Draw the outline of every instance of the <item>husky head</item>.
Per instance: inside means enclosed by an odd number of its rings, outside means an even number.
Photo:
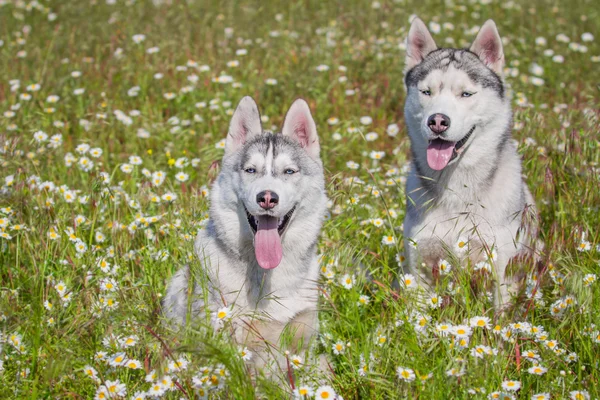
[[[243,97],[233,115],[226,140],[222,171],[213,189],[211,201],[211,217],[217,220],[215,225],[228,232],[218,232],[220,236],[232,250],[253,243],[256,262],[264,269],[273,269],[281,263],[284,251],[307,248],[314,245],[324,216],[326,200],[322,164],[319,157],[320,147],[315,123],[307,103],[299,98],[294,102],[287,113],[281,133],[274,133],[263,131],[257,105],[251,97]]]
[[[405,113],[413,154],[418,168],[423,169],[426,163],[431,170],[439,171],[456,162],[473,142],[479,142],[477,148],[481,146],[493,148],[506,141],[507,123],[510,119],[510,103],[506,97],[502,74],[504,63],[502,43],[495,24],[489,19],[483,26],[469,49],[438,48],[424,23],[416,17],[412,23],[407,40],[405,79],[407,94]],[[474,166],[483,159],[483,155],[476,155],[462,162]]]

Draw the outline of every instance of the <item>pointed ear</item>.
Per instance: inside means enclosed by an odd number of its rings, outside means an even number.
[[[406,45],[405,72],[408,71],[418,64],[431,52],[437,49],[437,46],[434,40],[423,21],[416,16],[412,22],[408,35]]]
[[[255,135],[258,135],[262,133],[262,128],[260,118],[260,114],[256,102],[249,96],[245,96],[238,105],[233,115],[226,140],[225,149],[226,154],[234,152],[244,145],[245,142]]]
[[[502,42],[495,24],[494,21],[490,19],[485,22],[471,46],[470,51],[476,54],[480,58],[483,63],[499,75],[502,76],[504,64],[504,58]]]
[[[317,133],[316,125],[311,114],[310,109],[306,101],[302,99],[297,99],[291,106],[286,115],[282,130],[283,135],[292,138],[298,142],[313,159],[318,159],[320,151],[319,139]]]

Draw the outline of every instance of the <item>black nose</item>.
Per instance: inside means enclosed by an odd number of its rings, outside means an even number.
[[[257,196],[256,201],[262,208],[266,210],[274,208],[278,203],[279,199],[278,194],[269,190],[260,192]]]
[[[437,113],[430,116],[427,121],[427,124],[431,131],[437,134],[440,134],[448,129],[450,125],[450,118],[442,113]]]

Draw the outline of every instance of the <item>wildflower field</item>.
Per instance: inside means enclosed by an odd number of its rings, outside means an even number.
[[[600,151],[600,7],[596,1],[389,0],[375,1],[261,1],[249,2],[97,0],[0,1],[0,399],[287,398],[418,399],[600,399]],[[161,300],[170,276],[185,264],[201,268],[192,248],[195,235],[207,222],[209,187],[219,170],[229,120],[238,101],[247,94],[259,103],[264,128],[280,130],[285,111],[297,96],[308,100],[320,134],[330,207],[320,242],[323,294],[320,300],[320,335],[313,351],[325,355],[331,368],[328,376],[304,366],[308,354],[288,354],[289,366],[279,381],[251,376],[244,360],[253,356],[220,333],[178,332],[161,323]],[[490,297],[471,290],[469,266],[447,265],[436,294],[418,308],[411,277],[401,273],[406,174],[410,148],[403,117],[405,37],[414,14],[424,19],[439,46],[467,47],[485,20],[493,17],[504,41],[505,75],[513,99],[514,137],[523,160],[524,174],[538,205],[544,253],[539,267],[527,277],[524,299],[512,314],[496,315]]]

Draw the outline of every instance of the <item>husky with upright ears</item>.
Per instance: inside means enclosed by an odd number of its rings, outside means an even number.
[[[512,118],[510,101],[503,79],[504,56],[502,43],[494,21],[488,20],[483,26],[469,49],[438,48],[423,22],[415,17],[408,34],[406,56],[405,83],[407,90],[405,117],[411,142],[412,164],[406,186],[407,210],[404,222],[405,245],[408,271],[416,276],[423,286],[431,286],[437,274],[440,261],[449,258],[465,263],[468,258],[472,265],[489,270],[497,282],[493,300],[497,309],[506,304],[518,289],[515,277],[508,276],[506,270],[510,260],[516,257],[533,255],[537,232],[534,200],[521,175],[521,161],[511,137]]]
[[[305,346],[317,329],[317,307],[319,270],[316,251],[321,226],[325,216],[327,199],[324,187],[324,177],[316,126],[307,103],[301,99],[294,102],[287,113],[281,133],[275,134],[263,130],[257,105],[251,97],[243,97],[233,115],[226,141],[222,169],[212,188],[209,224],[198,235],[194,248],[200,260],[202,273],[207,279],[207,287],[192,282],[190,268],[181,269],[171,280],[163,303],[164,313],[168,319],[180,324],[208,313],[212,314],[215,328],[219,327],[222,315],[231,315],[228,326],[235,340],[253,351],[255,365],[262,366],[268,361],[281,360],[280,354],[273,354],[272,349],[277,348],[281,333],[287,327],[294,339]]]

